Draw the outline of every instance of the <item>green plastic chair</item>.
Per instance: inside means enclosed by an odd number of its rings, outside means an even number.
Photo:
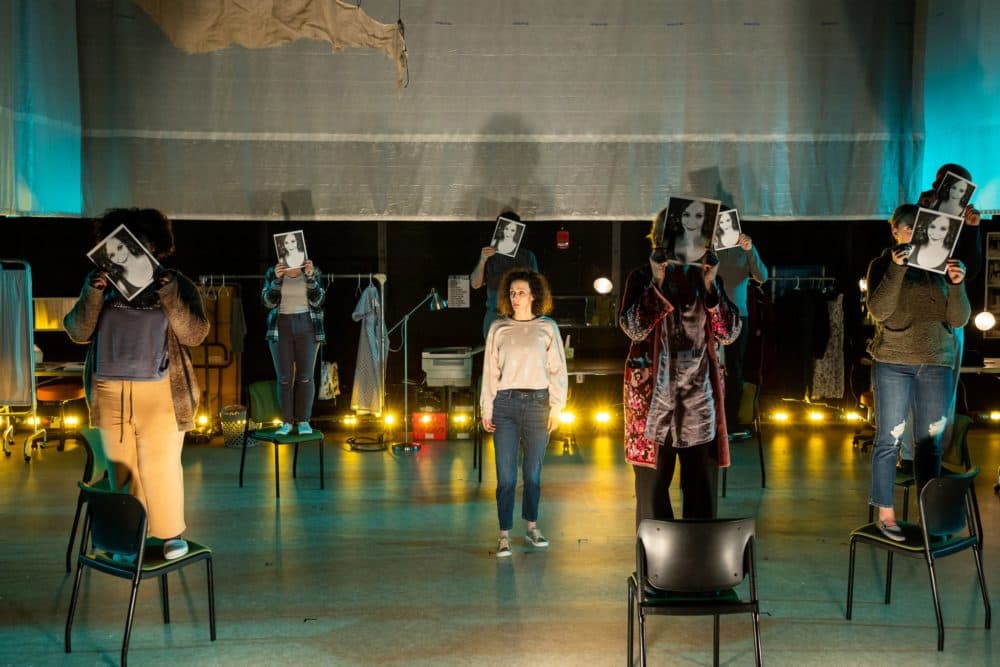
[[[274,452],[274,465],[276,498],[280,498],[279,466],[278,445],[294,445],[292,477],[297,478],[297,463],[299,444],[318,443],[320,488],[325,489],[324,470],[324,433],[315,429],[311,435],[299,435],[294,432],[282,436],[276,434],[277,426],[270,425],[280,418],[280,409],[277,396],[277,381],[260,381],[248,385],[247,392],[250,403],[243,440],[239,478],[239,487],[243,487],[247,443],[250,438],[258,442],[272,443]],[[262,428],[250,429],[251,423],[260,423]]]

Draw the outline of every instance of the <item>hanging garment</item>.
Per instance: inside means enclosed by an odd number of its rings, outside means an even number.
[[[829,328],[829,335],[824,355],[815,362],[810,398],[814,399],[831,398],[842,398],[844,393],[844,333],[843,310],[843,293],[827,301]]]
[[[351,402],[351,409],[361,413],[369,413],[380,414],[382,408],[381,404],[384,356],[383,350],[387,350],[379,291],[374,285],[369,285],[363,292],[352,315],[352,320],[362,322],[359,340]]]

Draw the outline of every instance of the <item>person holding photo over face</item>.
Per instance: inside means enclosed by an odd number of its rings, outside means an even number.
[[[937,216],[929,221],[926,225],[921,225],[913,230],[911,243],[912,251],[908,258],[910,264],[939,272],[944,272],[946,268],[946,263],[958,233],[959,225],[945,216]]]
[[[769,280],[769,273],[750,236],[740,232],[735,246],[717,250],[719,261],[718,274],[726,288],[727,295],[738,310],[741,324],[739,334],[735,341],[725,347],[724,354],[725,378],[725,409],[728,429],[733,438],[750,437],[749,426],[739,423],[739,410],[742,398],[744,379],[744,360],[749,339],[751,335],[749,323],[748,294],[750,279],[762,284]],[[720,228],[722,221],[725,211],[720,216]]]
[[[266,271],[262,293],[263,304],[268,309],[266,338],[268,342],[278,382],[278,394],[282,423],[276,431],[277,435],[288,435],[294,427],[300,436],[313,433],[310,423],[315,395],[314,373],[319,346],[325,342],[323,302],[326,296],[321,273],[311,260],[305,259],[301,268],[292,268],[284,262],[293,256],[287,253],[276,265]],[[296,234],[287,234],[283,239],[294,238]],[[288,247],[284,242],[278,247]]]
[[[954,387],[952,367],[957,345],[955,333],[967,324],[971,310],[964,283],[965,269],[961,261],[949,258],[945,274],[932,273],[908,266],[908,257],[917,211],[917,206],[906,204],[897,208],[890,221],[895,245],[869,264],[867,306],[876,323],[876,332],[868,350],[873,360],[872,381],[876,420],[876,434],[873,453],[870,504],[878,508],[878,525],[884,535],[895,542],[905,538],[895,519],[893,497],[897,452],[908,425],[915,441],[914,471],[918,490],[940,473],[942,436],[949,421],[948,410]]]
[[[732,210],[724,210],[719,213],[714,246],[716,250],[733,247],[739,244],[741,237],[740,229],[735,224],[734,214]]]
[[[678,234],[672,241],[674,245],[673,254],[674,258],[683,263],[695,263],[701,261],[707,250],[715,223],[714,217],[710,216],[705,202],[698,200],[691,200],[672,197],[669,202],[667,212],[668,228],[676,230]],[[717,208],[712,212],[717,212]]]
[[[514,220],[508,220],[506,223],[499,227],[492,243],[498,253],[510,256],[514,255],[517,249],[519,240],[519,225]]]
[[[499,241],[495,237],[491,244],[482,248],[478,262],[470,274],[470,288],[477,289],[486,286],[486,310],[483,321],[483,337],[486,338],[491,324],[498,316],[498,289],[501,278],[508,271],[514,268],[524,268],[538,272],[538,264],[535,254],[520,244],[514,257],[498,253],[497,248]],[[518,214],[508,211],[498,216],[497,221],[501,218],[520,221]],[[502,227],[498,236],[503,236],[504,232]]]
[[[130,298],[141,289],[152,282],[155,270],[155,264],[127,229],[123,228],[111,236],[93,254],[91,258],[108,276],[110,280],[124,289],[126,298]]]
[[[301,238],[301,233],[291,232],[277,238],[277,247],[279,262],[289,269],[297,269],[303,266],[306,262],[306,255],[303,247],[304,242]]]
[[[541,469],[550,433],[558,426],[558,417],[567,400],[568,378],[564,349],[558,324],[546,315],[552,310],[551,293],[546,278],[534,271],[516,268],[504,274],[499,285],[503,297],[500,307],[500,317],[491,324],[486,341],[482,387],[480,399],[483,430],[493,433],[497,476],[496,494],[499,529],[496,557],[502,558],[511,556],[509,533],[513,526],[519,444],[523,447],[522,468],[523,485],[522,518],[527,522],[525,540],[530,547],[545,548],[550,544],[537,526],[541,488]]]
[[[185,529],[182,450],[185,431],[193,429],[200,391],[187,347],[200,345],[208,334],[209,325],[197,287],[181,273],[159,266],[150,285],[127,301],[103,269],[94,269],[87,278],[79,298],[63,322],[72,341],[89,344],[85,363],[84,382],[92,426],[99,428],[113,488],[125,488],[146,507],[149,535],[163,540],[163,554],[166,559],[181,558],[189,549],[182,535]],[[156,209],[111,209],[97,220],[98,237],[124,224],[159,262],[173,254],[174,243],[170,221]],[[117,253],[117,241],[112,240],[109,248]]]
[[[695,256],[687,237],[700,235],[693,223],[686,225],[666,208],[655,217],[649,237],[654,249],[647,264],[632,271],[627,279],[619,315],[619,325],[631,341],[626,361],[624,391],[624,439],[626,460],[634,466],[637,526],[644,519],[673,520],[674,516],[669,490],[678,459],[683,503],[682,518],[712,518],[716,516],[718,468],[730,465],[724,402],[724,389],[717,345],[731,343],[741,332],[738,311],[725,294],[714,253]],[[690,260],[702,259],[702,266],[678,263],[677,249],[683,247]]]
[[[935,188],[934,201],[931,207],[946,214],[962,216],[968,206],[974,190],[970,185],[970,181],[958,176],[953,171],[950,175],[946,172],[940,180],[940,184]]]

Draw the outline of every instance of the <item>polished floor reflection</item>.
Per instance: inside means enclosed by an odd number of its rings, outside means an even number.
[[[249,450],[245,488],[238,488],[239,451],[219,445],[189,445],[185,451],[188,534],[215,549],[218,641],[209,642],[202,569],[188,569],[172,585],[172,624],[161,624],[155,584],[142,587],[129,656],[134,665],[620,665],[625,661],[626,577],[634,567],[632,472],[622,461],[620,436],[581,433],[573,445],[552,441],[545,460],[540,524],[552,547],[537,552],[522,544],[523,522],[516,520],[513,558],[495,560],[496,516],[491,448],[487,446],[483,483],[478,483],[469,439],[426,443],[417,455],[350,451],[339,433],[327,437],[326,490],[319,490],[317,450],[305,447],[300,454],[298,479],[291,480],[291,449],[282,449],[282,498],[275,501],[271,448]],[[844,620],[849,530],[867,520],[868,454],[852,447],[849,429],[793,427],[766,432],[768,489],[761,489],[755,445],[737,444],[720,515],[757,517],[764,654],[767,665],[983,665],[1000,663],[1000,631],[985,630],[971,554],[947,558],[939,567],[946,634],[945,653],[935,652],[935,623],[926,570],[921,561],[897,558],[892,605],[882,605],[883,555],[860,550],[853,621]],[[0,502],[4,523],[0,585],[0,665],[117,665],[129,584],[86,575],[74,628],[73,654],[63,653],[63,626],[73,578],[64,572],[64,556],[84,455],[72,439],[64,451],[42,450],[28,464],[16,457],[0,461]],[[984,470],[977,484],[984,525],[987,580],[995,599],[1000,599],[1000,503],[993,491],[1000,459],[1000,430],[977,427],[969,434],[973,461]],[[651,618],[648,633],[651,665],[711,665],[711,618]],[[725,665],[753,665],[751,627],[747,618],[722,618],[721,659]]]

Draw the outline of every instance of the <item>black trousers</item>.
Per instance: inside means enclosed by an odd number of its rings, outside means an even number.
[[[642,519],[673,520],[674,516],[669,491],[676,464],[680,460],[680,478],[683,518],[715,518],[717,513],[718,473],[717,443],[713,440],[705,444],[681,448],[664,445],[660,447],[656,469],[634,465],[636,505],[636,528]]]

